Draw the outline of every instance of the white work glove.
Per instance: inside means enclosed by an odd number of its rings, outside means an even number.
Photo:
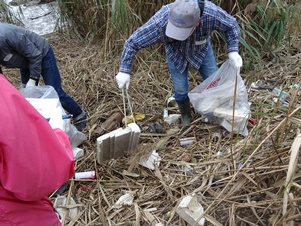
[[[126,73],[120,72],[116,75],[116,80],[119,88],[122,89],[125,85],[127,90],[129,88],[130,80],[130,75]]]
[[[28,79],[30,80],[26,83],[26,88],[29,87],[37,86],[36,85],[36,81],[32,79]]]
[[[242,59],[238,52],[231,52],[227,55],[229,56],[229,61],[230,65],[231,65],[236,68],[238,68],[242,67],[243,63]]]

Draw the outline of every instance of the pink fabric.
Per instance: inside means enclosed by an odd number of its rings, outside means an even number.
[[[52,129],[49,124],[31,105],[7,80],[4,76],[0,74],[0,181],[0,226],[14,225],[31,226],[53,226],[61,225],[53,209],[52,203],[47,196],[53,192],[74,175],[74,163],[73,154],[68,135],[60,129]]]

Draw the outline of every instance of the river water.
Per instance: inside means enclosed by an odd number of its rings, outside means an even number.
[[[55,30],[55,28],[58,16],[58,8],[57,3],[55,0],[54,2],[43,4],[27,6],[23,5],[19,6],[10,6],[10,9],[13,14],[23,22],[25,28],[34,32],[40,35],[43,35],[51,33]],[[5,0],[6,2],[7,3],[8,3],[12,0]]]

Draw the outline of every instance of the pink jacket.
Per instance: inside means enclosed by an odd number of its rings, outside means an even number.
[[[53,209],[53,205],[47,196],[53,192],[74,175],[74,162],[72,150],[68,135],[60,129],[52,129],[46,119],[42,117],[20,93],[7,80],[4,76],[0,74],[0,181],[0,226],[56,226],[61,225]]]

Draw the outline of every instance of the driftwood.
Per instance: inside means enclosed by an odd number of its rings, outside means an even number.
[[[114,113],[104,122],[95,130],[95,134],[99,135],[99,136],[111,131],[118,127],[118,125],[121,121],[123,117],[123,114],[119,111],[118,111]]]

